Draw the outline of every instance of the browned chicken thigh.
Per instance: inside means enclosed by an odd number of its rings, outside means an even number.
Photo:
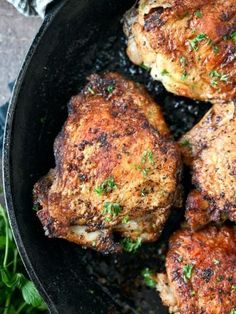
[[[169,312],[179,314],[236,314],[236,231],[235,227],[229,227],[225,226],[220,228],[210,226],[205,229],[197,232],[192,233],[188,230],[180,230],[173,235],[170,240],[169,249],[166,260],[166,274],[157,274],[156,280],[157,282],[157,289],[160,293],[163,303],[169,307]]]
[[[180,204],[181,200],[179,183],[181,172],[181,165],[180,154],[177,146],[171,138],[160,109],[140,84],[132,82],[115,73],[110,73],[102,75],[93,75],[89,78],[89,82],[80,94],[72,98],[69,108],[69,116],[54,145],[56,167],[34,185],[34,202],[39,205],[38,217],[41,221],[48,236],[53,237],[63,238],[86,247],[91,247],[104,253],[121,251],[121,245],[113,240],[113,233],[119,233],[122,237],[126,237],[135,246],[143,242],[156,240],[161,232],[172,206]]]
[[[186,0],[140,0],[125,16],[124,30],[128,39],[128,45],[127,52],[129,57],[135,64],[144,65],[150,69],[153,78],[162,82],[167,90],[175,94],[205,101],[218,102],[232,101],[236,99],[236,0],[198,0],[194,1]]]
[[[214,105],[201,121],[180,140],[180,145],[185,162],[192,168],[193,175],[192,180],[196,189],[188,195],[187,203],[186,218],[188,223],[194,230],[199,228],[210,222],[223,222],[228,219],[232,221],[236,222],[236,108],[234,103],[226,104]]]

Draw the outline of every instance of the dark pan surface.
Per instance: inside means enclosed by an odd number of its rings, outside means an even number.
[[[32,209],[32,200],[31,196],[33,184],[54,165],[53,150],[53,142],[67,116],[67,104],[71,96],[79,92],[90,73],[111,70],[116,70],[133,79],[144,84],[163,108],[164,114],[176,139],[195,124],[209,107],[209,105],[196,103],[192,101],[174,96],[166,92],[160,83],[153,82],[146,71],[131,64],[125,54],[125,42],[120,21],[124,12],[131,6],[134,1],[118,0],[85,0],[75,1],[71,0],[62,2],[46,20],[28,55],[24,66],[17,83],[9,112],[5,135],[4,168],[5,188],[9,215],[19,249],[29,273],[49,305],[52,313],[145,313],[162,314],[167,313],[154,290],[146,287],[140,274],[144,267],[149,267],[156,271],[163,268],[163,258],[166,248],[165,244],[168,237],[179,225],[183,215],[183,210],[174,211],[158,243],[144,245],[137,253],[114,256],[104,256],[61,240],[50,240],[44,237],[42,229]],[[187,177],[185,184],[187,190],[190,185]]]

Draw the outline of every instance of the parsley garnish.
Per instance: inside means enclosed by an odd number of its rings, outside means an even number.
[[[38,204],[34,204],[32,209],[34,209],[32,210],[37,212],[40,208],[40,205],[37,203]]]
[[[112,93],[115,87],[114,85],[109,85],[107,88],[108,93]]]
[[[87,89],[87,91],[93,95],[95,95],[95,92],[93,88],[89,86]]]
[[[213,52],[216,54],[220,53],[219,52],[219,48],[216,46],[213,47]]]
[[[232,309],[230,313],[231,314],[236,314],[236,309]]]
[[[169,75],[169,72],[165,69],[164,68],[161,72],[161,74],[162,76],[167,75]]]
[[[141,160],[143,164],[144,164],[148,159],[149,161],[152,165],[154,164],[153,153],[151,150],[147,150],[145,151],[144,152],[142,158],[142,160]]]
[[[138,240],[133,240],[129,238],[125,238],[123,239],[122,239],[121,243],[123,247],[124,250],[128,252],[134,252],[140,247],[142,243],[142,239],[140,238],[136,239]]]
[[[218,80],[225,82],[227,81],[229,77],[228,74],[219,73],[217,70],[213,70],[209,72],[209,76],[214,79],[211,80],[211,84],[214,88],[215,87],[218,85]]]
[[[213,262],[215,265],[219,265],[220,263],[220,261],[216,259],[214,259]]]
[[[230,35],[230,37],[234,42],[236,42],[236,31],[234,32]]]
[[[177,260],[179,261],[177,262],[182,262],[183,261],[183,257],[182,256],[178,256]]]
[[[187,63],[187,59],[183,56],[182,55],[179,59],[182,66],[186,66]]]
[[[184,139],[180,141],[180,145],[185,147],[186,146],[190,146],[191,145],[189,140],[188,139]]]
[[[185,70],[181,76],[181,80],[185,80],[186,79],[188,75],[186,71]]]
[[[231,285],[233,286],[231,287],[233,291],[236,291],[236,284],[233,284],[235,285]]]
[[[194,39],[190,40],[189,41],[190,46],[193,50],[197,51],[198,49],[198,43],[206,39],[207,39],[207,35],[203,33],[199,33],[201,34],[197,35]]]
[[[127,224],[129,221],[129,216],[127,215],[123,217],[125,218],[122,219],[122,224]]]
[[[203,15],[203,13],[199,10],[198,9],[195,13],[195,16],[199,18],[201,18]]]
[[[104,208],[102,214],[105,215],[116,216],[122,211],[122,207],[117,203],[107,202],[104,203]]]
[[[117,188],[117,186],[115,182],[113,177],[112,176],[110,177],[103,182],[99,187],[95,188],[95,192],[99,195],[101,196],[104,193],[108,193]]]
[[[191,279],[193,268],[194,266],[190,264],[186,264],[188,265],[183,266],[183,278],[185,282],[186,284],[188,280]]]
[[[156,286],[156,282],[153,278],[154,274],[155,273],[148,268],[145,268],[141,273],[142,277],[143,276],[145,284],[150,287],[153,288]]]

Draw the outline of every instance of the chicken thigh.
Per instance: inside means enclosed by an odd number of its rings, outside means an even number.
[[[194,230],[199,228],[210,222],[223,222],[228,219],[232,221],[236,222],[236,108],[234,103],[215,105],[212,108],[196,126],[180,139],[180,145],[185,163],[191,167],[193,175],[192,180],[196,190],[192,191],[188,197],[187,202],[186,218],[188,223]]]
[[[194,1],[186,0],[141,0],[125,15],[124,30],[128,40],[128,44],[127,53],[132,62],[138,65],[143,65],[150,68],[152,77],[156,80],[161,81],[167,90],[175,94],[188,97],[199,100],[215,102],[223,102],[236,100],[236,1],[232,0],[198,0]]]
[[[40,207],[37,213],[48,236],[62,238],[105,253],[112,253],[122,250],[121,244],[113,240],[113,233],[117,233],[126,238],[126,242],[136,247],[142,242],[156,240],[160,234],[168,216],[171,207],[181,205],[181,189],[180,185],[181,167],[181,159],[177,146],[171,138],[159,107],[152,99],[141,85],[128,80],[116,73],[108,73],[103,75],[93,75],[89,78],[89,82],[80,94],[72,98],[69,107],[69,115],[61,132],[56,139],[54,147],[56,167],[34,185],[34,203]]]
[[[210,226],[205,229],[192,234],[189,230],[180,230],[171,237],[169,250],[166,260],[166,274],[157,274],[156,278],[157,284],[157,289],[160,293],[161,298],[164,304],[169,307],[169,312],[179,314],[234,314],[236,310],[236,231],[235,227],[229,227],[225,226],[220,228]]]

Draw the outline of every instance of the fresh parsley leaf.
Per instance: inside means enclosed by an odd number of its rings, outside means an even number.
[[[161,74],[162,76],[169,75],[169,72],[165,69],[164,68],[161,72]]]
[[[186,284],[187,282],[187,281],[191,279],[193,268],[194,266],[192,264],[188,264],[184,266],[183,267],[183,278],[185,282]]]
[[[236,291],[236,284],[233,284],[235,285],[231,285],[233,286],[231,287],[233,291]]]
[[[236,309],[232,309],[230,312],[230,314],[236,314]]]
[[[231,33],[230,37],[235,43],[236,41],[236,31],[232,33]]]
[[[142,239],[140,238],[136,239],[138,240],[133,240],[129,238],[126,238],[122,239],[121,243],[124,250],[128,252],[134,252],[140,247],[142,243]]]
[[[207,35],[204,33],[201,33],[198,35],[194,38],[195,39],[189,40],[190,47],[194,50],[197,51],[198,49],[198,43],[206,39],[207,39]]]
[[[195,12],[195,16],[199,18],[201,18],[203,15],[202,11],[198,10]]]
[[[110,176],[112,177],[110,177],[103,182],[99,187],[95,188],[95,192],[99,195],[101,196],[102,195],[105,193],[108,193],[117,188],[117,184],[115,182],[114,177]]]
[[[143,276],[145,284],[150,287],[152,288],[156,287],[156,282],[153,278],[154,276],[154,272],[149,269],[150,268],[146,268],[142,271],[141,275]]]
[[[127,224],[129,221],[129,216],[127,215],[125,216],[124,216],[122,220],[122,224]]]
[[[115,86],[113,85],[109,85],[107,88],[108,93],[112,93],[114,90]]]
[[[106,202],[104,204],[103,216],[104,215],[117,216],[122,210],[122,208],[118,203]]]

